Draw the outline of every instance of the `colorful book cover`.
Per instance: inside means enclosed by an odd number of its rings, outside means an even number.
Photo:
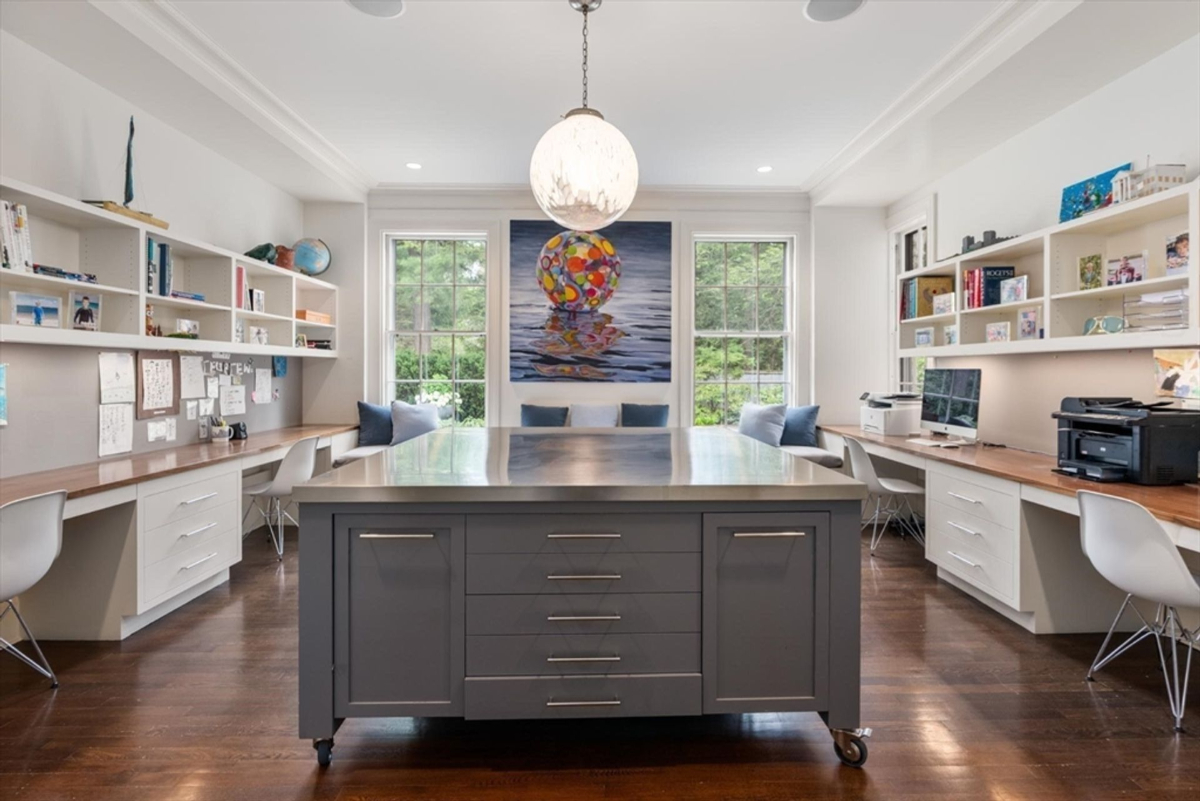
[[[1011,266],[1003,267],[987,267],[981,268],[982,290],[982,306],[998,305],[1001,301],[1001,282],[1015,276],[1015,268]]]
[[[173,262],[169,243],[161,243],[159,246],[159,261],[160,279],[159,294],[165,296],[170,296],[172,290],[173,276]]]
[[[146,240],[147,244],[147,264],[146,268],[147,272],[147,294],[159,294],[159,274],[158,251],[158,243],[151,237],[147,236]]]
[[[238,265],[236,268],[236,287],[235,285],[236,308],[241,309],[245,309],[245,299],[247,287],[246,282],[246,272],[244,266]]]
[[[933,298],[937,295],[954,292],[953,278],[946,276],[931,276],[916,279],[916,317],[928,316],[933,314]]]

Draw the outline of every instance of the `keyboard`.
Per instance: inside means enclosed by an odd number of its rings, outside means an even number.
[[[944,448],[956,448],[960,447],[961,443],[948,441],[919,438],[905,440],[907,443],[925,447]]]

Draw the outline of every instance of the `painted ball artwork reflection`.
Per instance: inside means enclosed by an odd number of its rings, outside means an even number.
[[[594,232],[564,231],[549,239],[542,248],[538,259],[537,272],[538,284],[555,308],[571,313],[594,311],[604,305],[619,287],[621,271],[621,261],[614,246],[607,238]]]

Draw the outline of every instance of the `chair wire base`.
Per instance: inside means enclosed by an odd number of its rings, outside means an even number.
[[[38,661],[35,661],[20,650],[12,643],[0,636],[0,651],[7,652],[45,677],[50,679],[52,688],[60,686],[56,676],[48,662],[35,638],[12,600],[8,600],[4,609],[0,613],[0,621],[11,610],[15,616],[28,641],[37,655]]]
[[[259,504],[259,496],[255,496],[251,504],[247,509],[242,522],[244,530],[246,520],[252,511],[258,511],[267,527],[269,539],[276,551],[278,559],[282,560],[284,548],[284,536],[285,520],[290,522],[298,528],[298,522],[287,510],[291,504],[283,505],[279,497],[269,497],[266,511]],[[249,532],[243,532],[243,539],[248,536]]]
[[[906,495],[890,495],[884,496],[876,495],[874,513],[862,522],[862,530],[871,525],[872,531],[870,550],[872,556],[890,524],[896,523],[902,536],[912,536],[923,548],[925,544],[924,531],[924,522],[912,506],[910,497]]]

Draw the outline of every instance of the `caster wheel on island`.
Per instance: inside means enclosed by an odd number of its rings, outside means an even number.
[[[865,742],[861,737],[853,736],[848,739],[847,747],[843,748],[839,743],[834,743],[835,752],[843,764],[855,768],[861,768],[868,759],[868,750]]]
[[[317,753],[317,761],[319,766],[324,767],[328,767],[332,758],[333,739],[324,739],[314,741],[313,746]]]

